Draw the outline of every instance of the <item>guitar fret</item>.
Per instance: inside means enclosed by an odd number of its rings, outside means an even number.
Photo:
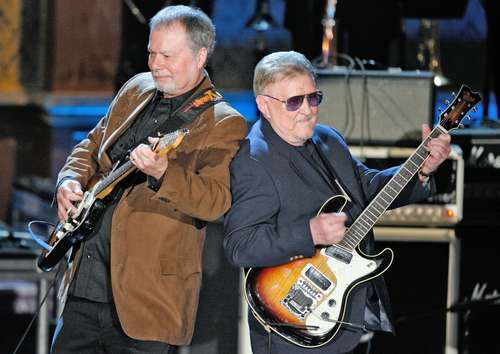
[[[377,202],[375,201],[376,202],[369,207],[371,213],[376,216],[377,219],[381,214],[381,212],[374,204]]]
[[[399,185],[402,187],[409,181],[407,180],[405,180],[402,175],[398,174],[396,174],[393,178],[394,181]]]
[[[359,222],[355,225],[362,231],[360,232],[364,232],[363,233],[368,231],[369,229],[367,231],[366,227],[367,226],[362,224],[366,222],[362,217]]]
[[[418,166],[424,161],[427,156],[427,152],[428,151],[424,150],[420,152],[420,150],[417,150],[410,159],[410,161],[414,161],[417,166]]]
[[[348,248],[352,248],[351,249],[355,248],[356,244],[356,242],[351,243],[350,240],[351,239],[346,238],[345,237],[343,241],[348,244]]]
[[[377,218],[373,219],[368,215],[367,214],[369,213],[364,213],[364,216],[369,219],[369,221],[373,223],[375,222]]]
[[[394,178],[393,180],[394,184],[396,184],[399,188],[400,191],[402,186],[402,185],[398,183]]]
[[[359,226],[361,229],[363,233],[367,233],[371,228],[371,223],[369,223],[366,221],[362,219],[361,218]]]
[[[428,135],[433,138],[437,138],[440,134],[441,136],[441,131],[440,133],[439,129],[435,129]],[[428,137],[427,140],[429,139]]]
[[[410,163],[414,165],[416,169],[417,168],[418,168],[420,164],[418,164],[414,162],[410,159],[409,161],[408,159],[408,163]]]
[[[390,205],[390,204],[392,201],[390,197],[390,194],[389,196],[389,200],[386,200],[384,197],[384,193],[381,193],[380,196],[381,199],[389,205]],[[387,194],[386,192],[385,194]]]
[[[371,212],[370,208],[367,208],[366,211],[366,213],[370,213],[371,215],[375,217],[375,219],[378,219],[379,215],[375,215],[375,214]]]
[[[355,248],[356,244],[356,242],[351,243],[350,241],[349,234],[348,232],[343,239],[339,242],[339,245],[343,246],[348,249],[352,249]]]
[[[400,172],[404,177],[406,180],[410,180],[413,176],[414,174],[415,173],[404,166],[400,169]]]
[[[418,151],[418,149],[415,156],[417,156],[422,159],[423,162],[427,156],[424,152],[424,156],[420,155]]]
[[[394,199],[397,195],[397,191],[393,189],[390,185],[391,184],[387,184],[387,189],[386,193],[394,200]]]
[[[385,205],[385,206],[377,200],[376,200],[374,204],[377,204],[381,206],[381,210],[382,212],[384,208],[385,209],[388,205]]]
[[[353,224],[350,228],[349,230],[351,235],[351,238],[354,238],[356,241],[357,244],[357,239],[359,232],[357,224]]]

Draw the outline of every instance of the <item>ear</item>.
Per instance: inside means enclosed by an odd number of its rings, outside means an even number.
[[[266,118],[270,116],[270,114],[268,104],[266,99],[264,96],[258,95],[256,98],[256,102],[258,109],[262,114]]]
[[[207,60],[208,52],[207,48],[203,47],[198,51],[197,58],[197,63],[198,69],[202,69],[205,65]]]

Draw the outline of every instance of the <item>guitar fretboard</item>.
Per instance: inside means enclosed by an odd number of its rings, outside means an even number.
[[[382,215],[388,208],[408,183],[420,169],[429,154],[426,147],[430,139],[437,137],[447,131],[438,125],[433,129],[429,135],[399,169],[398,171],[382,189],[349,228],[344,238],[339,244],[345,248],[352,250],[357,246],[373,227]]]
[[[130,171],[135,168],[135,165],[130,161],[128,161],[115,170],[109,175],[103,179],[97,187],[94,195],[98,195],[103,191],[110,186],[117,180]]]

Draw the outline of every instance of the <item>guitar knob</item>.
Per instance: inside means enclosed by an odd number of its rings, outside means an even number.
[[[329,319],[330,315],[328,314],[330,313],[324,312],[322,314],[321,312],[321,317],[324,321],[325,320]]]
[[[328,300],[328,304],[331,308],[332,307],[336,306],[336,301],[337,300],[332,299]]]

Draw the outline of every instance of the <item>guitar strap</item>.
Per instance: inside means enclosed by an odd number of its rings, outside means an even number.
[[[161,128],[162,135],[170,133],[180,128],[185,125],[190,123],[203,112],[210,107],[224,100],[223,97],[212,85],[211,87],[185,101],[179,108],[174,111]]]
[[[161,130],[162,134],[167,134],[174,131],[191,122],[203,112],[210,107],[222,101],[223,97],[219,92],[218,93],[212,85],[211,87],[187,100],[177,109],[165,123]],[[207,222],[193,217],[195,224],[195,228],[201,229],[206,226]]]

